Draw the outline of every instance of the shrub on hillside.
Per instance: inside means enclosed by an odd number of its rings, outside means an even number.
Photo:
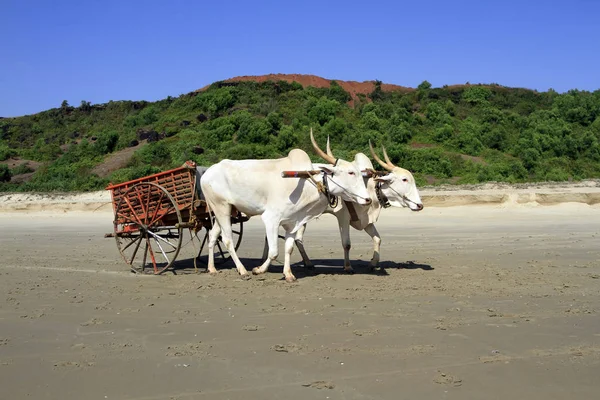
[[[12,173],[7,164],[0,164],[0,182],[9,182],[12,176]]]

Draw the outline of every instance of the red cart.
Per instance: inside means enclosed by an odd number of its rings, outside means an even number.
[[[201,243],[199,252],[196,258],[206,262],[201,255],[208,241],[208,234],[215,220],[197,188],[199,180],[196,176],[199,172],[194,162],[188,161],[181,167],[119,184],[109,185],[106,189],[111,191],[114,219],[114,232],[104,236],[116,238],[117,247],[127,265],[136,273],[150,272],[160,274],[172,267],[181,249],[185,230],[189,230],[190,242],[196,239]],[[243,234],[243,224],[250,218],[233,208],[231,219],[233,229],[235,250],[240,246]],[[224,263],[230,256],[220,237],[216,245],[215,264]],[[201,232],[205,232],[202,239],[198,236]]]

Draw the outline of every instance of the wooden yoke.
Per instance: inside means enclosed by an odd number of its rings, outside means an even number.
[[[363,177],[370,178],[368,177],[377,176],[383,176],[388,174],[388,172],[384,171],[378,171],[370,169],[366,169],[361,171]]]
[[[314,179],[313,176],[324,172],[320,170],[309,170],[307,171],[282,171],[281,175],[283,179],[284,178],[301,178],[310,179],[316,186],[318,191],[324,194],[329,197],[328,188],[323,182],[319,182]]]
[[[313,175],[316,175],[322,172],[321,170],[311,170],[307,171],[282,171],[281,175],[283,179],[284,178],[309,178]]]

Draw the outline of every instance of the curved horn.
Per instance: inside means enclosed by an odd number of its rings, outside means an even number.
[[[391,161],[388,155],[384,146],[382,144],[382,147],[384,158],[387,164],[388,164],[393,167],[395,167],[395,166]]]
[[[336,158],[335,157],[332,152],[330,146],[330,142],[329,135],[328,135],[326,148],[326,152],[328,156],[332,157]]]
[[[373,157],[382,167],[391,172],[393,169],[393,167],[383,162],[375,153],[371,142],[369,139],[369,145],[371,153]]]
[[[335,158],[330,156],[321,150],[318,146],[314,138],[312,128],[311,128],[310,132],[310,136],[313,147],[315,151],[320,157],[326,161],[331,164],[335,164],[336,163],[336,159]]]

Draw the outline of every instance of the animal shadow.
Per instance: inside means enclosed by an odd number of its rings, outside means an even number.
[[[391,261],[386,261],[380,262],[378,268],[372,269],[369,261],[361,260],[352,260],[352,265],[354,272],[352,274],[389,276],[388,269],[403,269],[410,270],[421,269],[425,271],[433,271],[435,268],[428,264],[424,264],[411,261],[407,261],[399,263]],[[306,268],[302,262],[292,263],[292,271],[297,278],[300,279],[322,274],[339,275],[348,275],[352,273],[347,272],[343,269],[344,259],[313,259],[314,268]],[[176,260],[173,264],[170,271],[164,273],[172,273],[176,275],[183,275],[195,273],[193,259],[185,259],[181,260]],[[249,272],[256,266],[261,266],[263,260],[259,258],[241,258],[240,260]],[[231,259],[227,259],[225,262],[216,265],[217,270],[228,270],[235,269],[235,265]],[[269,266],[269,273],[278,273],[283,274],[283,263],[278,261]],[[206,263],[201,261],[197,261],[196,265],[200,273],[206,272]]]
[[[351,274],[374,275],[378,275],[385,276],[389,275],[386,269],[422,269],[426,271],[431,271],[435,269],[431,265],[427,264],[416,263],[412,261],[408,261],[403,263],[398,263],[391,261],[380,262],[378,267],[374,269],[370,266],[370,261],[362,260],[352,260],[353,273],[346,272],[343,268],[344,259],[313,259],[314,269],[305,268],[302,262],[296,263],[292,265],[294,273],[297,278],[322,274],[345,275]]]
[[[436,269],[428,264],[423,264],[412,261],[407,261],[398,263],[391,261],[385,261],[380,263],[380,267],[387,269],[389,268],[402,269],[413,270],[417,269],[421,269],[425,271],[431,271]]]

